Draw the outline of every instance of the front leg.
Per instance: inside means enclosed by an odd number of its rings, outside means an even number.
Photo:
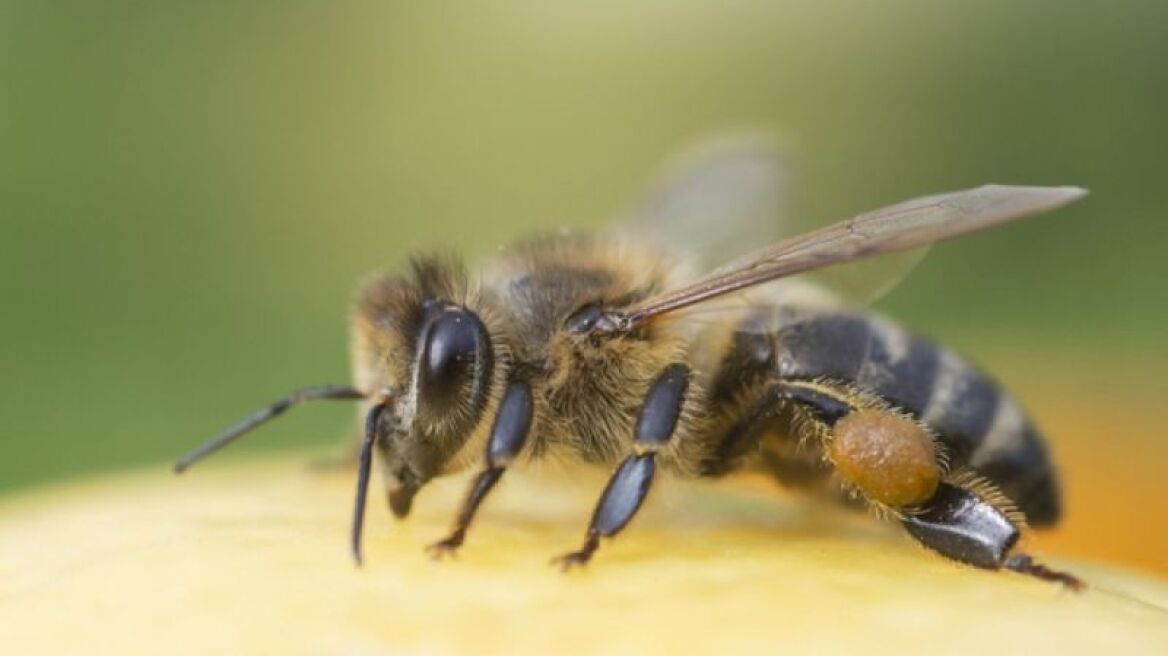
[[[652,384],[638,417],[635,430],[635,452],[622,462],[609,480],[593,513],[582,548],[554,559],[566,570],[573,566],[586,564],[597,549],[602,537],[613,537],[629,523],[641,506],[650,489],[656,467],[655,459],[656,451],[667,444],[674,434],[689,385],[690,370],[685,364],[674,364],[667,367]]]
[[[467,531],[479,506],[500,479],[506,468],[520,453],[525,443],[532,424],[534,405],[530,386],[524,381],[512,381],[507,388],[496,415],[489,438],[485,457],[486,466],[473,481],[457,518],[453,531],[445,538],[429,546],[428,550],[436,558],[455,553],[464,541]]]

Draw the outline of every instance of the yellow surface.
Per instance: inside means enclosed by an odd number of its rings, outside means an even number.
[[[348,558],[346,539],[353,485],[349,473],[310,474],[302,457],[247,463],[208,463],[180,478],[159,470],[31,493],[0,504],[0,633],[7,653],[608,653],[974,653],[1168,653],[1168,586],[1163,581],[1064,561],[1053,562],[1083,576],[1093,588],[1080,596],[1028,578],[963,569],[933,557],[872,520],[785,498],[749,481],[711,484],[664,482],[630,532],[604,547],[588,570],[565,575],[548,565],[548,558],[578,545],[600,478],[556,473],[506,479],[483,513],[458,561],[436,563],[423,554],[423,546],[445,534],[463,481],[443,481],[421,493],[410,521],[394,524],[379,497],[371,498],[366,567],[358,571]]]

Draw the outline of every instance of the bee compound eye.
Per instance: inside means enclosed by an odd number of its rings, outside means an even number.
[[[440,402],[453,400],[463,386],[475,373],[476,363],[487,357],[486,352],[489,348],[489,337],[481,321],[471,312],[461,309],[444,311],[434,319],[426,333],[424,351],[420,363],[420,378],[427,401]]]

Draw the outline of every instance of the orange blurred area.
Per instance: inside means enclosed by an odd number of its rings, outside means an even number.
[[[1168,461],[1168,444],[1155,438],[1159,419],[1151,406],[1113,400],[1091,400],[1081,402],[1037,396],[1032,406],[1041,415],[1062,473],[1066,514],[1060,528],[1036,536],[1035,545],[1042,550],[1168,573],[1168,513],[1161,504],[1168,493],[1165,466]]]

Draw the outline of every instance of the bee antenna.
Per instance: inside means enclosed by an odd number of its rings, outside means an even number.
[[[364,518],[373,451],[377,436],[377,424],[383,410],[387,407],[387,402],[381,402],[371,408],[366,417],[365,424],[365,430],[360,452],[358,478],[351,534],[351,549],[354,560],[359,567],[362,563],[361,544]]]
[[[197,462],[268,421],[280,415],[292,406],[308,401],[320,399],[351,400],[364,399],[366,395],[353,387],[336,385],[324,385],[300,389],[252,414],[208,440],[174,464],[174,473],[181,473]]]

